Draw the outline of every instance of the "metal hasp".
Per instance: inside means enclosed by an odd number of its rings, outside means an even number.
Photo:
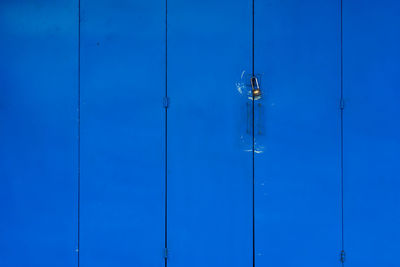
[[[251,78],[251,82],[252,90],[253,97],[257,97],[261,96],[261,91],[260,89],[258,80],[256,76],[252,76]]]
[[[165,248],[164,251],[164,256],[163,254],[164,258],[164,259],[168,259],[168,248]]]
[[[168,97],[164,97],[163,100],[163,106],[164,108],[168,108],[169,106],[169,98]]]
[[[342,111],[345,107],[345,103],[343,98],[341,98],[340,101],[340,108]]]
[[[346,255],[344,250],[342,250],[340,254],[340,262],[343,263],[345,262],[345,257]]]

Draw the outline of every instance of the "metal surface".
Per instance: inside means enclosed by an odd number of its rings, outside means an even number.
[[[77,230],[77,123],[78,65],[77,61],[78,41],[78,8],[77,1],[11,1],[1,0],[0,8],[0,140],[0,266],[63,267],[76,266],[77,258]]]
[[[165,128],[163,98],[165,91],[165,5],[164,1],[156,0],[147,1],[81,0],[81,205],[80,228],[80,267],[97,266],[164,266],[164,140]]]
[[[241,79],[242,71],[251,72],[251,2],[242,0],[228,1],[198,1],[168,0],[168,96],[170,100],[168,113],[168,267],[226,266],[235,267],[252,266],[252,168],[251,135],[246,133],[246,112],[247,90],[241,87]]]
[[[344,111],[344,242],[346,253],[346,266],[350,267],[373,266],[385,266],[389,267],[400,266],[399,252],[400,248],[400,197],[399,193],[400,183],[400,127],[399,123],[400,111],[400,70],[399,66],[400,56],[399,44],[400,40],[399,30],[400,26],[400,2],[392,0],[373,1],[358,1],[354,0],[343,2],[343,29],[344,79],[343,92],[346,105]]]
[[[56,0],[19,1],[1,0],[0,8],[0,266],[59,267],[124,266],[169,267],[332,266],[361,267],[376,266],[399,267],[400,177],[400,97],[399,2],[394,0],[370,1],[353,0],[261,1],[238,0],[202,1],[168,0],[168,13],[165,0],[128,1],[124,0]]]
[[[298,1],[255,1],[255,73],[261,76],[260,86],[264,89],[262,98],[256,101],[255,112],[255,259],[256,266],[340,266],[341,234],[340,161],[340,13],[338,1]]]

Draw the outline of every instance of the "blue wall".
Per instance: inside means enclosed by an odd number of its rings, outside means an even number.
[[[213,0],[194,1],[172,0],[129,1],[125,0],[21,1],[1,0],[0,8],[0,266],[61,266],[163,266],[176,267],[311,266],[388,267],[400,265],[397,255],[400,248],[400,199],[399,194],[400,160],[400,49],[400,3],[394,0],[372,1],[350,0],[305,1]],[[261,96],[253,97],[250,79],[255,76],[261,85]]]

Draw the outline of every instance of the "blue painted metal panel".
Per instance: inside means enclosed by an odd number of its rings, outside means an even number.
[[[346,253],[346,266],[352,267],[361,266],[383,266],[392,267],[400,265],[399,253],[400,249],[400,197],[399,193],[400,181],[400,127],[399,123],[400,111],[400,70],[399,66],[400,56],[399,46],[400,38],[399,30],[400,26],[400,3],[394,0],[372,1],[360,1],[352,0],[343,2],[343,21],[344,85],[343,89],[345,102],[344,117],[344,242]]]
[[[256,266],[338,266],[341,241],[340,154],[340,13],[339,4],[337,0],[321,1],[274,1],[255,1],[255,72],[261,74],[262,99],[255,101],[255,222]]]
[[[163,97],[165,93],[165,2],[158,0],[148,1],[81,0],[81,171],[80,266],[163,266],[164,232],[164,157],[165,113],[163,105]]]
[[[77,81],[78,59],[78,1],[4,1],[0,1],[0,122],[0,215],[0,266],[26,267],[77,266],[77,236],[76,232],[77,224],[77,101],[78,85]]]
[[[247,111],[246,107],[247,97],[246,92],[240,94],[237,89],[242,90],[241,77],[242,71],[251,72],[251,2],[246,0],[198,1],[168,0],[168,94],[170,101],[168,112],[168,244],[169,252],[168,267],[222,266],[239,267],[252,265],[252,171],[251,134],[246,133]]]

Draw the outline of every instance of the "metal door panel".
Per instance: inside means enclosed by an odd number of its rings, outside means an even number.
[[[1,143],[0,152],[0,266],[31,267],[76,266],[77,260],[77,184],[77,151],[78,55],[78,1],[3,1],[0,4],[0,135]]]
[[[399,69],[400,53],[399,49],[400,37],[399,31],[400,25],[400,3],[394,0],[374,1],[360,1],[352,0],[343,2],[343,46],[344,82],[343,93],[345,101],[344,118],[344,243],[346,254],[346,266],[352,267],[361,266],[381,266],[390,267],[399,266],[400,236],[400,198],[399,193],[400,179],[400,128],[399,124],[400,110],[400,73]]]
[[[255,1],[255,73],[261,77],[262,98],[255,101],[255,266],[338,266],[341,240],[340,155],[340,12],[338,1],[273,1]]]
[[[80,243],[80,266],[163,266],[164,232],[164,154],[165,114],[162,101],[165,90],[165,1],[153,0],[149,1],[81,0],[81,190]]]
[[[196,1],[168,0],[168,94],[170,101],[168,112],[168,183],[168,210],[167,214],[168,226],[168,267],[223,266],[252,266],[252,172],[251,133],[246,133],[246,125],[251,119],[251,110],[247,110],[248,99],[241,78],[251,71],[251,2],[246,0],[224,1]]]

